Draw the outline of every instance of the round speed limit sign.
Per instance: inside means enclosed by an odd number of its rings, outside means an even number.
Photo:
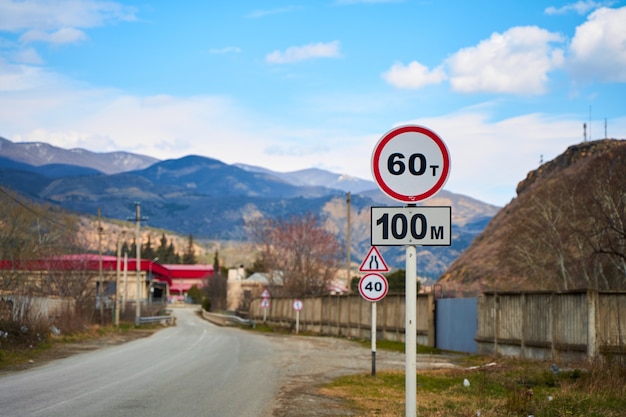
[[[433,131],[425,127],[414,125],[405,125],[393,129],[384,135],[376,145],[372,157],[372,173],[375,181],[381,190],[390,197],[398,201],[410,203],[420,202],[433,196],[445,185],[450,172],[450,157],[448,149],[442,139]]]
[[[367,301],[374,302],[382,300],[386,295],[388,291],[388,281],[383,275],[376,273],[369,273],[361,278],[359,282],[359,291],[362,297]]]

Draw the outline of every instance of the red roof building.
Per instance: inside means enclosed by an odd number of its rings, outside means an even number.
[[[194,285],[202,287],[214,273],[212,265],[184,265],[172,264],[164,265],[152,260],[141,259],[138,266],[135,258],[118,258],[114,256],[91,254],[74,254],[55,257],[47,259],[16,262],[5,260],[0,262],[0,272],[9,270],[29,273],[32,276],[40,276],[45,273],[82,272],[87,271],[95,282],[99,281],[100,262],[102,266],[102,273],[105,288],[119,288],[121,297],[125,300],[137,300],[137,275],[139,270],[140,294],[139,299],[145,299],[149,296],[159,299],[173,296],[184,297],[185,293]],[[117,281],[117,286],[111,285]]]

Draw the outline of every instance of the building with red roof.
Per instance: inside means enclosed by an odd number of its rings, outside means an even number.
[[[170,264],[166,265],[160,264],[155,260],[140,259],[139,264],[135,258],[118,258],[114,256],[91,254],[73,254],[37,260],[19,261],[12,261],[6,260],[0,261],[0,274],[6,274],[8,270],[26,275],[32,279],[41,279],[51,275],[86,273],[97,288],[100,281],[100,268],[102,268],[102,278],[104,291],[108,296],[118,293],[122,301],[146,300],[163,301],[173,298],[183,298],[188,290],[194,285],[202,288],[214,273],[212,265],[186,265]],[[137,277],[139,277],[139,286],[137,286]]]

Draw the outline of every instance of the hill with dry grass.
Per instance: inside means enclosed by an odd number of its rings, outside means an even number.
[[[604,289],[626,289],[626,140],[604,139],[571,146],[564,153],[529,173],[517,188],[517,196],[493,218],[484,230],[450,266],[437,282],[444,288],[469,293],[491,290],[566,290],[587,288]]]

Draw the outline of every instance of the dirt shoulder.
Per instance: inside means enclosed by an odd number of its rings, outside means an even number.
[[[343,375],[358,374],[372,374],[372,351],[355,342],[343,339],[329,337],[287,336],[277,336],[269,335],[279,354],[279,359],[276,365],[280,371],[279,392],[274,401],[264,412],[263,417],[293,417],[344,416],[354,415],[341,399],[322,395],[319,390],[323,385]],[[377,351],[376,356],[376,372],[393,370],[405,371],[405,353],[389,351]],[[455,367],[453,356],[433,355],[418,355],[417,369],[431,369],[449,367]]]

